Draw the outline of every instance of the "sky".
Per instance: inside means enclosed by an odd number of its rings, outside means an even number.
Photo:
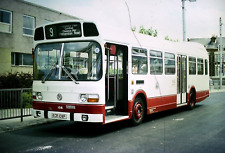
[[[87,20],[94,21],[101,24],[109,24],[112,26],[128,29],[131,27],[136,27],[138,32],[140,26],[143,26],[147,29],[151,27],[158,31],[158,37],[164,39],[168,35],[170,39],[182,41],[183,37],[182,10],[182,4],[181,0],[25,0],[42,6],[43,6]],[[219,21],[220,16],[223,22],[222,31],[222,36],[225,37],[225,0],[196,0],[196,2],[190,2],[187,0],[185,1],[186,27],[186,38],[209,38],[213,35],[219,36],[220,32]]]

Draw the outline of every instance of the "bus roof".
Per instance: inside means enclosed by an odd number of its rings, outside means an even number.
[[[128,44],[132,46],[133,47],[137,47],[162,51],[169,52],[173,52],[178,54],[195,56],[200,57],[208,58],[208,54],[206,50],[202,44],[191,42],[175,42],[166,40],[151,36],[134,32],[128,29],[123,29],[102,25],[97,25],[100,35],[101,36],[103,40],[123,44]]]
[[[63,23],[70,23],[74,22],[87,23],[94,23],[98,29],[100,38],[104,41],[107,42],[122,44],[126,45],[130,45],[133,47],[137,47],[162,51],[168,52],[172,52],[178,54],[195,56],[199,57],[208,58],[208,55],[206,50],[203,45],[199,44],[200,43],[188,42],[174,42],[147,35],[138,33],[137,32],[133,32],[129,29],[130,28],[126,29],[119,28],[104,24],[99,24],[91,21],[77,20],[69,20],[65,21],[53,22],[45,25],[39,26],[42,27],[54,24]]]

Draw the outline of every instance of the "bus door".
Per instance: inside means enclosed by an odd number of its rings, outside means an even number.
[[[128,49],[126,46],[111,44],[106,44],[105,48],[107,49],[105,50],[106,56],[106,72],[105,76],[106,76],[105,82],[106,86],[105,94],[106,100],[106,115],[109,114],[127,114],[128,102],[127,104],[128,96],[128,92],[127,94],[128,88],[127,65],[127,60],[128,56],[127,55]]]
[[[187,56],[179,55],[177,57],[177,105],[179,105],[183,104],[187,102],[186,98],[187,92]]]

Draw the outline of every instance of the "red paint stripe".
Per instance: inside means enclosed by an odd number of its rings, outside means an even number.
[[[170,103],[174,103],[172,102],[176,103],[176,101],[177,95],[168,95],[170,96],[166,96],[158,97],[148,98],[147,105],[147,107],[154,107],[167,104]]]
[[[177,95],[171,95],[167,96],[159,97],[147,98],[147,114],[155,113],[158,112],[167,110],[176,108],[177,107],[177,103],[176,101]],[[132,118],[133,104],[134,101],[137,95],[138,94],[142,93],[143,94],[146,96],[146,94],[142,92],[144,91],[138,91],[140,92],[136,93],[133,99],[134,100],[128,101],[128,110],[129,114],[128,114],[130,118]],[[150,111],[150,109],[154,109],[154,111]]]
[[[148,98],[147,103],[147,114],[149,114],[153,113],[167,110],[176,108],[177,107],[177,103],[176,101],[177,95],[169,95],[171,96],[156,97],[152,98]]]
[[[209,90],[205,90],[207,91],[201,91],[196,93],[196,102],[200,102],[207,98],[208,96],[209,98]]]
[[[34,109],[43,110],[54,111],[67,112],[80,113],[97,114],[104,114],[105,112],[105,105],[90,105],[74,104],[55,103],[45,102],[39,102],[33,101],[33,107]],[[67,106],[74,107],[76,108],[74,109],[69,109],[65,107]]]
[[[132,118],[133,104],[134,101],[128,101],[128,113],[130,120]]]

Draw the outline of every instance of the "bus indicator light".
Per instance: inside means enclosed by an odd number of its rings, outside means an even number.
[[[99,99],[97,98],[88,98],[88,102],[98,102]]]
[[[37,99],[36,94],[36,92],[34,92],[32,93],[33,99]]]
[[[98,102],[99,100],[99,95],[95,94],[91,94],[89,95],[88,96],[88,102]]]

